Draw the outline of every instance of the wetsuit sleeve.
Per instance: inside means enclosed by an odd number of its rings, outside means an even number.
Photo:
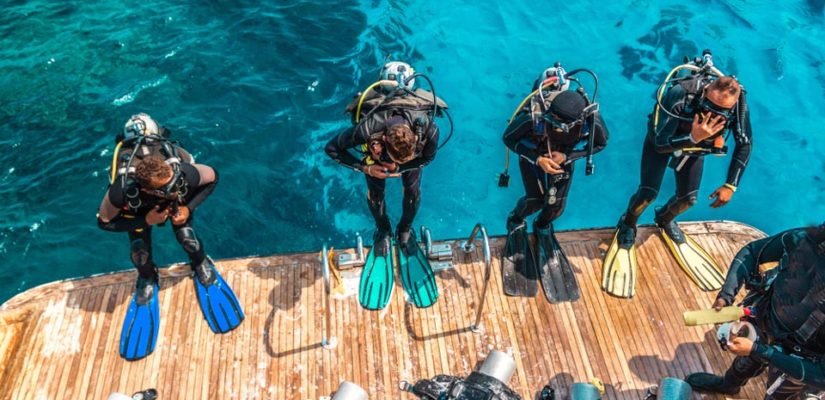
[[[795,230],[793,231],[787,231],[780,234],[754,241],[745,246],[737,253],[732,262],[728,271],[725,283],[717,296],[717,299],[724,299],[728,305],[733,304],[735,298],[738,293],[749,277],[757,273],[760,263],[771,262],[778,262],[783,256],[786,251],[784,241],[785,236],[801,230]]]
[[[601,151],[606,147],[609,134],[600,113],[597,113],[595,117],[594,130],[594,138],[593,155]],[[566,163],[570,163],[587,156],[587,145],[581,150],[575,150],[568,154]]]
[[[352,154],[352,150],[357,147],[367,143],[369,137],[367,127],[371,123],[367,120],[364,124],[357,125],[353,128],[348,129],[332,138],[325,147],[325,151],[329,157],[341,165],[359,172],[362,172],[362,164],[360,159]]]
[[[428,129],[429,134],[425,145],[420,156],[407,163],[400,165],[399,168],[398,173],[402,173],[408,171],[424,167],[434,159],[438,150],[439,140],[440,135],[438,126],[433,121]]]
[[[219,180],[219,176],[217,171],[210,167],[203,165],[201,166],[212,169],[215,178],[210,181],[205,181],[202,177],[195,165],[189,164],[180,164],[181,171],[184,175],[184,179],[186,179],[193,191],[188,197],[188,199],[185,204],[190,210],[194,210],[210,195],[214,192]]]
[[[756,342],[754,345],[751,355],[760,360],[768,363],[772,366],[786,374],[790,377],[799,380],[808,385],[816,387],[818,389],[825,389],[825,360],[820,360],[817,362],[784,353],[779,348]]]
[[[658,153],[670,153],[683,148],[695,146],[690,135],[690,131],[683,133],[679,133],[679,127],[683,121],[677,118],[671,116],[663,110],[659,110],[658,114],[659,118],[658,125],[654,132],[654,142],[655,148]],[[670,89],[666,94],[662,101],[662,105],[673,114],[677,115],[681,115],[685,105],[685,91],[682,86],[678,85]]]
[[[534,164],[540,155],[535,144],[531,141],[532,125],[529,114],[521,114],[508,125],[503,135],[503,140],[506,146],[521,157],[524,158]]]
[[[735,122],[731,127],[734,133],[735,145],[727,176],[726,183],[731,185],[737,187],[749,161],[752,148],[752,133],[748,106],[743,92],[739,100],[738,109]]]

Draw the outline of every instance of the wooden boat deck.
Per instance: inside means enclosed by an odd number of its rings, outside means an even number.
[[[436,306],[421,310],[406,303],[398,281],[391,304],[380,313],[361,309],[354,293],[362,268],[341,271],[351,296],[332,299],[332,329],[338,345],[330,350],[321,346],[324,318],[324,286],[317,254],[294,254],[218,261],[218,267],[243,304],[247,318],[235,332],[215,336],[202,319],[187,267],[178,265],[162,271],[160,298],[161,314],[160,336],[154,353],[141,361],[127,362],[118,357],[120,329],[134,286],[134,272],[130,271],[48,284],[22,293],[0,307],[0,399],[104,399],[113,391],[130,393],[153,386],[164,399],[316,399],[330,394],[343,379],[357,383],[370,393],[370,399],[404,399],[413,397],[397,390],[399,380],[413,381],[442,373],[466,377],[492,349],[512,353],[518,367],[509,385],[528,400],[549,382],[564,394],[571,383],[598,377],[607,385],[607,399],[642,399],[645,389],[666,376],[683,377],[692,371],[724,372],[733,357],[719,350],[712,327],[683,327],[681,314],[684,310],[710,307],[715,294],[700,292],[677,266],[653,228],[644,227],[637,238],[640,271],[636,297],[630,300],[614,298],[599,290],[602,258],[613,232],[607,229],[560,232],[558,238],[576,270],[583,297],[575,303],[549,304],[540,293],[536,298],[514,298],[503,296],[498,252],[503,248],[503,238],[492,239],[493,271],[479,335],[470,331],[482,286],[484,266],[481,246],[466,255],[453,240],[455,268],[436,273],[441,296]],[[700,222],[681,225],[725,267],[743,244],[765,235],[749,226],[729,222]],[[749,385],[739,398],[762,399],[764,380]]]

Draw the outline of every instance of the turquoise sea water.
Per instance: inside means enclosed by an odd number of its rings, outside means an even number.
[[[599,99],[611,136],[608,148],[596,157],[596,175],[586,178],[579,166],[565,214],[555,223],[559,230],[613,225],[638,184],[639,154],[655,88],[670,67],[707,47],[714,51],[717,67],[740,78],[748,90],[754,128],[754,152],[739,191],[727,208],[711,209],[706,197],[723,182],[729,159],[708,159],[699,203],[681,218],[741,220],[768,232],[825,220],[825,34],[822,1],[720,1],[664,2],[635,0],[550,2],[485,0],[428,2],[368,1],[279,2],[272,6],[250,1],[53,2],[5,1],[0,27],[0,302],[29,287],[57,279],[130,268],[126,235],[99,231],[94,215],[105,190],[114,137],[130,114],[145,111],[173,130],[175,137],[201,161],[221,171],[221,185],[198,213],[196,228],[213,258],[317,250],[324,241],[338,247],[351,245],[355,231],[369,237],[373,224],[365,204],[363,176],[336,166],[321,150],[327,140],[349,124],[342,110],[353,94],[373,82],[386,53],[408,61],[431,77],[439,95],[449,103],[456,123],[455,137],[424,172],[422,209],[415,223],[428,225],[438,239],[465,236],[476,222],[484,222],[492,233],[502,234],[505,216],[522,192],[516,169],[509,189],[496,187],[504,152],[500,137],[508,117],[541,69],[559,60],[569,69],[588,66],[602,79]],[[186,259],[168,228],[156,231],[156,261],[165,264]],[[400,214],[400,182],[392,181],[387,195],[394,221]],[[669,174],[658,204],[673,193],[673,181]],[[642,222],[651,222],[652,211],[645,214]]]

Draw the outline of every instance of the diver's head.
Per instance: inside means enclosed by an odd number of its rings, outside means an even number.
[[[414,88],[415,79],[409,79],[414,75],[415,71],[409,63],[398,61],[389,61],[383,67],[380,76],[380,80],[385,80],[394,81],[399,83],[399,87],[403,86],[410,90]]]
[[[571,123],[580,119],[584,110],[587,105],[586,101],[582,95],[572,90],[567,90],[558,94],[553,100],[549,110],[552,116],[562,123]]]
[[[158,190],[168,185],[174,176],[174,171],[172,167],[159,157],[154,156],[150,156],[140,160],[136,167],[135,173],[135,177],[142,189],[151,190]]]
[[[741,87],[738,81],[734,77],[723,76],[715,80],[704,88],[703,98],[697,111],[700,113],[709,113],[720,116],[728,120],[731,116],[738,101],[741,93]]]
[[[417,142],[417,138],[409,125],[406,121],[400,121],[391,125],[387,130],[385,141],[387,148],[387,153],[392,160],[399,164],[403,164],[409,162],[415,157],[415,153]]]
[[[552,133],[556,135],[560,134],[566,136],[571,133],[577,136],[581,133],[581,127],[584,121],[583,114],[588,102],[581,94],[571,90],[567,90],[560,93],[554,98],[544,119],[548,124],[548,129],[552,129]]]
[[[159,126],[156,121],[151,118],[147,113],[140,113],[130,117],[130,119],[124,124],[124,139],[128,140],[139,136],[158,135],[160,131]]]

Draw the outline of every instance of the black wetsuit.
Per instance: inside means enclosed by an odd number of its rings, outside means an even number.
[[[825,318],[825,244],[820,251],[806,230],[799,228],[752,242],[739,251],[731,264],[725,284],[717,297],[731,304],[742,286],[758,274],[759,265],[768,262],[779,262],[771,288],[756,305],[756,318],[751,319],[761,333],[750,356],[736,358],[724,377],[725,387],[741,387],[751,378],[761,374],[767,367],[769,375],[768,386],[772,385],[781,374],[788,375],[770,399],[790,399],[800,393],[825,389],[825,324],[811,325],[807,335],[800,329],[812,318]]]
[[[125,175],[121,175],[110,185],[107,195],[111,203],[122,211],[116,217],[107,223],[97,220],[101,229],[118,232],[128,231],[131,247],[131,258],[141,277],[148,279],[155,277],[156,267],[152,258],[152,226],[145,222],[145,215],[157,205],[163,208],[172,206],[171,201],[139,191],[139,184],[130,178],[124,186]],[[189,257],[193,266],[202,263],[206,257],[201,242],[195,235],[192,225],[195,210],[214,190],[218,181],[217,170],[214,182],[198,186],[201,179],[198,171],[192,164],[180,163],[180,182],[179,187],[181,195],[179,205],[184,205],[190,209],[190,218],[182,225],[171,225],[176,237]]]
[[[565,172],[564,177],[554,183],[554,177],[544,172],[536,163],[537,157],[548,155],[544,133],[536,134],[530,114],[523,113],[515,118],[505,130],[503,137],[505,145],[519,156],[519,166],[526,194],[518,202],[511,214],[511,224],[519,224],[528,216],[541,209],[535,225],[541,228],[545,228],[563,213],[566,203],[566,198],[572,181],[574,161],[587,156],[587,150],[575,148],[588,137],[574,132],[565,136],[552,134],[550,139],[552,150],[564,153],[567,159],[562,166]],[[608,133],[600,114],[595,114],[595,132],[593,152],[597,153],[607,145]],[[586,127],[586,132],[592,129]],[[549,124],[545,124],[550,130]]]
[[[389,127],[388,121],[392,118],[402,117],[414,131],[419,130],[421,135],[416,156],[413,160],[399,166],[399,170],[394,172],[402,173],[403,193],[403,207],[402,216],[398,224],[398,232],[410,229],[419,207],[421,195],[420,188],[422,169],[435,158],[438,149],[439,133],[437,125],[429,118],[416,124],[417,119],[410,113],[402,111],[394,112],[378,113],[362,123],[341,133],[329,141],[324,150],[334,160],[344,166],[360,172],[365,165],[362,159],[353,155],[352,150],[361,151],[362,145],[368,144],[372,138],[380,137]],[[386,180],[373,177],[365,174],[368,190],[368,204],[379,231],[390,232],[392,229],[384,201]],[[385,154],[381,161],[389,161]]]
[[[692,120],[697,108],[698,96],[689,99],[688,93],[697,91],[701,94],[701,87],[689,92],[681,85],[677,85],[668,90],[662,101],[663,106],[673,113],[690,119],[691,121],[685,121],[672,117],[660,109],[658,127],[654,130],[654,117],[652,112],[648,117],[648,133],[643,144],[641,167],[641,182],[636,193],[631,198],[624,219],[625,224],[635,226],[641,214],[657,197],[665,171],[670,162],[675,171],[676,181],[676,193],[664,206],[657,210],[656,221],[661,225],[669,222],[696,203],[703,170],[704,154],[700,152],[683,151],[687,148],[698,148],[711,149],[715,136],[699,143],[693,143],[690,136]],[[726,183],[734,188],[738,186],[749,159],[751,150],[751,128],[748,109],[743,92],[737,105],[738,111],[731,116],[725,128],[716,136],[723,135],[729,130],[734,134],[735,146],[727,176]],[[683,153],[680,157],[675,152]]]

